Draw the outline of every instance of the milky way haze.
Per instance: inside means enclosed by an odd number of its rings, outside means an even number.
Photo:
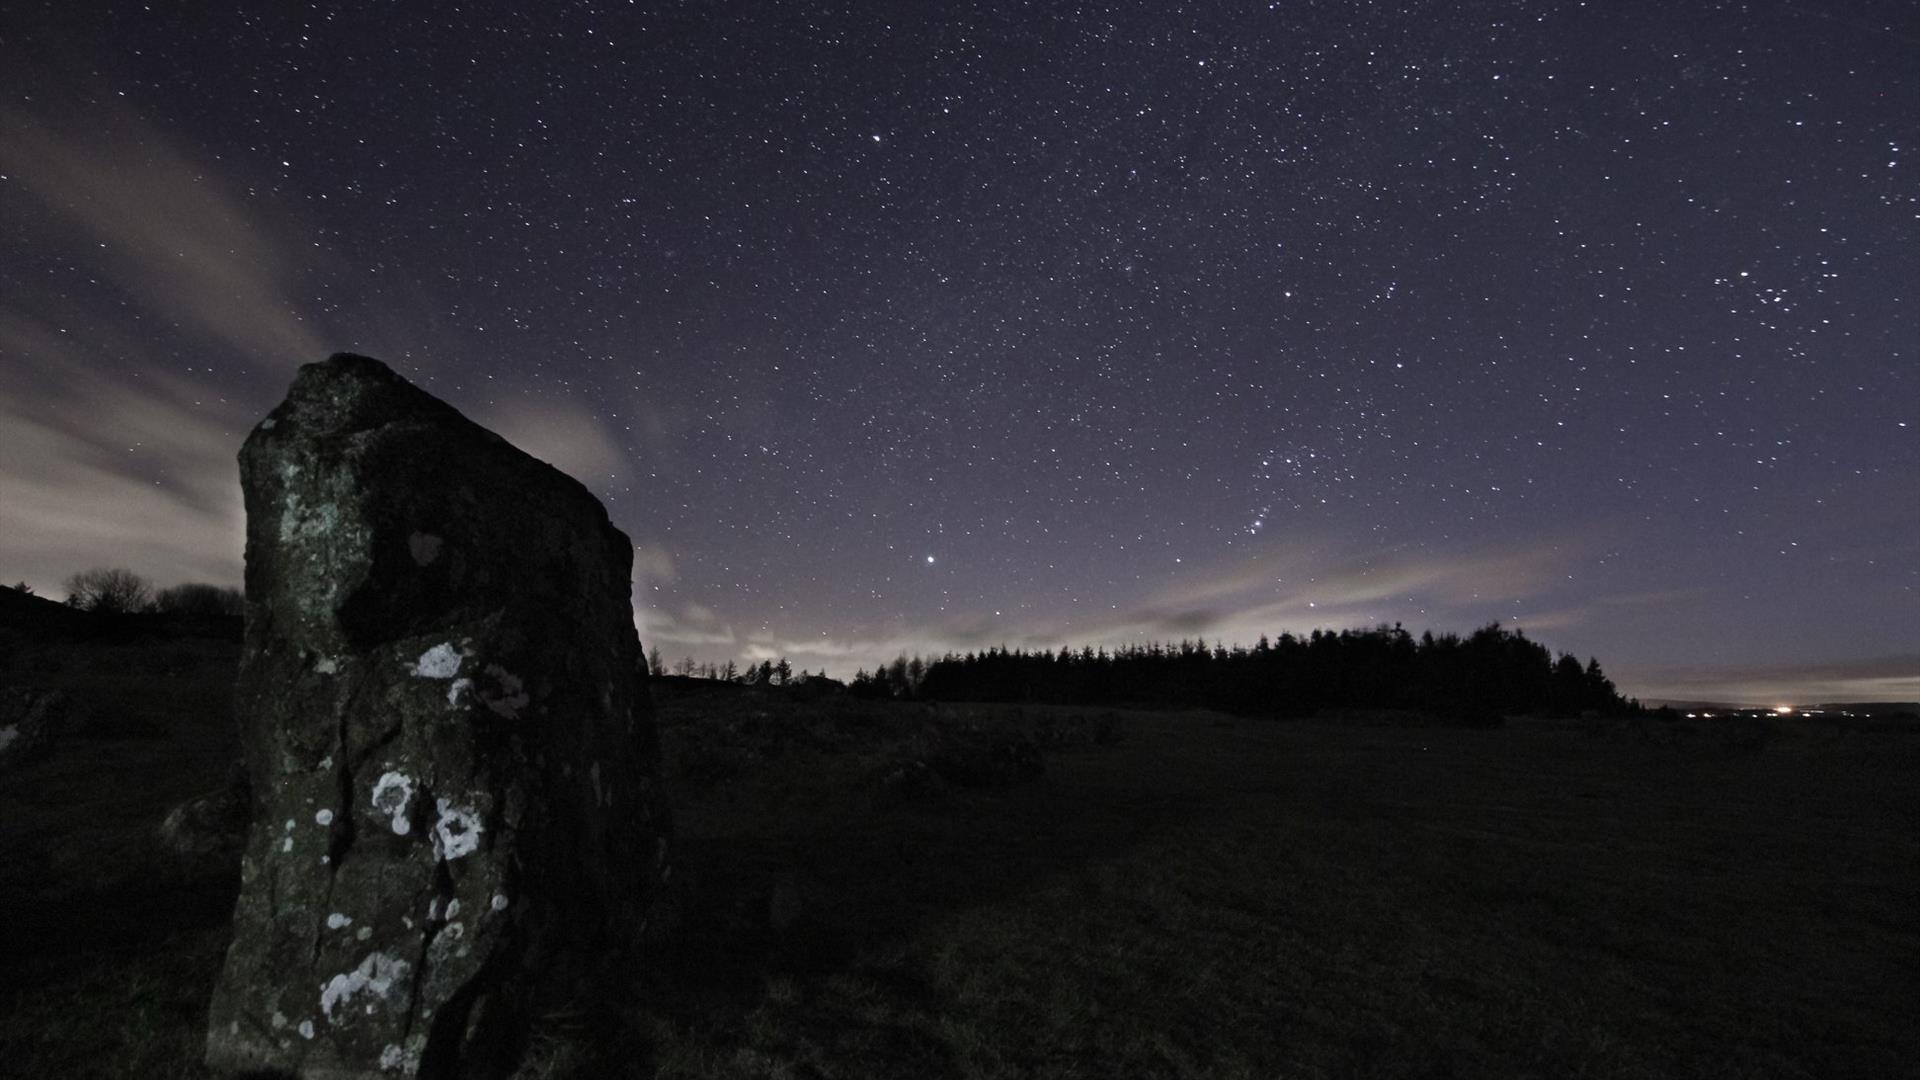
[[[634,596],[643,638],[671,657],[788,657],[844,675],[898,652],[1204,636],[1209,640],[1388,622],[1455,630],[1507,618],[1550,646],[1598,656],[1629,694],[1762,700],[1920,697],[1920,338],[1914,312],[1920,269],[1920,18],[1909,3],[700,4],[676,5],[366,5],[351,13],[167,13],[130,4],[12,5],[0,30],[0,573],[48,592],[85,565],[125,564],[160,581],[238,581],[241,535],[234,451],[302,364],[339,349],[369,353],[588,483],[641,548]]]

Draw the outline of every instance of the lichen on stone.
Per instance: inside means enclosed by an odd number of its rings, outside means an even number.
[[[328,1020],[338,1023],[335,1011],[358,997],[364,999],[366,1011],[371,1014],[378,1005],[404,1001],[409,989],[408,981],[412,968],[406,961],[376,951],[366,956],[354,970],[336,975],[323,988],[319,1005]]]
[[[447,798],[436,798],[437,819],[434,825],[433,842],[436,857],[442,861],[451,861],[468,855],[478,849],[480,836],[483,830],[479,814],[473,807],[457,805]]]
[[[243,742],[259,800],[256,829],[243,859],[233,938],[209,1012],[207,1061],[215,1073],[414,1077],[423,1065],[451,1076],[487,1071],[475,1055],[523,1040],[534,1010],[564,1001],[596,966],[641,943],[634,926],[662,878],[654,842],[668,826],[664,811],[646,810],[653,755],[630,753],[636,734],[652,742],[650,704],[630,686],[637,651],[631,603],[631,546],[586,489],[511,447],[372,360],[344,356],[303,368],[269,438],[259,425],[240,454],[246,504],[249,632],[237,699]]]
[[[411,777],[396,771],[388,771],[377,780],[371,793],[371,801],[374,808],[389,817],[392,832],[398,835],[405,835],[410,832],[411,824],[408,814],[415,786]]]
[[[464,660],[462,653],[451,643],[443,643],[434,646],[421,655],[412,667],[412,673],[418,677],[437,679],[451,679],[457,675]]]

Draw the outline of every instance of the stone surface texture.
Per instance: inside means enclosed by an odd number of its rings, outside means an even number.
[[[598,968],[631,954],[667,868],[670,824],[657,792],[658,750],[630,606],[631,544],[583,485],[510,445],[372,359],[341,354],[301,369],[285,401],[255,428],[239,454],[246,510],[246,644],[235,698],[253,803],[232,941],[211,1005],[207,1057],[215,1071],[319,1078],[492,1076],[510,1067],[530,1016],[563,1000]]]

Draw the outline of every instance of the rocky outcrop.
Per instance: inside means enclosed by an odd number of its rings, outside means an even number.
[[[0,688],[0,771],[41,758],[49,752],[56,741],[65,735],[71,727],[72,700],[65,691],[16,687]]]
[[[231,946],[212,1002],[207,1058],[215,1070],[310,1077],[485,1076],[509,1067],[527,1018],[636,945],[668,862],[668,822],[657,794],[657,747],[630,606],[631,545],[584,487],[465,418],[372,359],[342,355],[301,369],[286,400],[255,428],[240,454],[247,519],[247,637],[235,700],[254,804]]]

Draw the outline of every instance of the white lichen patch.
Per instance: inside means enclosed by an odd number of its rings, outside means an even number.
[[[472,679],[461,677],[454,680],[449,688],[447,699],[448,706],[458,708],[462,699],[472,688]]]
[[[287,1018],[283,1013],[276,1010],[272,1015],[270,1020],[271,1026],[274,1030],[281,1030],[287,1027],[289,1022]]]
[[[398,835],[405,835],[410,832],[411,824],[408,814],[415,788],[414,779],[396,771],[388,771],[377,780],[372,790],[371,799],[374,808],[389,817],[391,831]]]
[[[523,680],[497,664],[489,664],[484,671],[495,681],[497,689],[491,691],[483,690],[480,695],[482,701],[493,713],[508,719],[517,719],[520,710],[526,707],[530,701],[529,695],[525,692]]]
[[[294,841],[291,836],[287,836],[283,840],[281,848],[282,853],[291,853],[294,849]]]
[[[321,826],[330,826],[334,819],[334,813],[331,809],[325,808],[321,808],[315,815],[315,823]]]
[[[314,665],[315,672],[324,675],[333,675],[339,671],[338,661],[331,657],[321,657]]]
[[[0,728],[0,752],[4,752],[18,737],[19,733],[17,725],[11,725]]]
[[[335,1010],[359,997],[363,999],[369,1012],[378,1004],[406,998],[411,967],[406,961],[375,951],[363,959],[356,969],[333,977],[323,988],[320,1003],[323,1012],[330,1021],[335,1020]]]
[[[448,902],[445,913],[445,917],[449,922],[457,917],[461,909],[461,902],[457,897]]]
[[[442,643],[431,648],[420,656],[411,669],[416,677],[438,679],[451,679],[457,675],[465,657],[452,643]]]
[[[431,564],[438,558],[443,542],[441,537],[417,531],[410,535],[408,543],[411,556],[417,565],[424,567]]]
[[[340,912],[330,913],[325,923],[329,929],[338,930],[349,925],[353,922],[353,918]]]
[[[356,941],[365,941],[371,938],[373,932],[371,926],[362,926],[355,934]]]
[[[303,1020],[298,1027],[299,1034],[304,1038],[310,1040],[315,1037],[315,1029],[312,1020]]]
[[[437,798],[436,803],[438,817],[434,825],[433,842],[436,859],[449,861],[469,855],[478,848],[480,835],[483,830],[478,812],[473,807],[456,805],[446,798]]]
[[[462,923],[449,923],[434,937],[427,949],[427,959],[429,968],[445,963],[449,958],[470,955],[471,947],[463,942],[465,932]]]
[[[491,899],[490,904],[491,910],[495,912],[502,912],[508,907],[510,902],[508,897],[503,894],[494,894]]]
[[[258,429],[262,431],[272,431],[277,425],[277,420],[271,417],[262,420],[258,425]]]
[[[410,1076],[418,1072],[426,1038],[424,1034],[416,1032],[408,1037],[403,1045],[397,1044],[389,1044],[383,1048],[379,1061],[379,1066],[382,1071],[397,1072]],[[429,1010],[422,1018],[431,1015]]]

